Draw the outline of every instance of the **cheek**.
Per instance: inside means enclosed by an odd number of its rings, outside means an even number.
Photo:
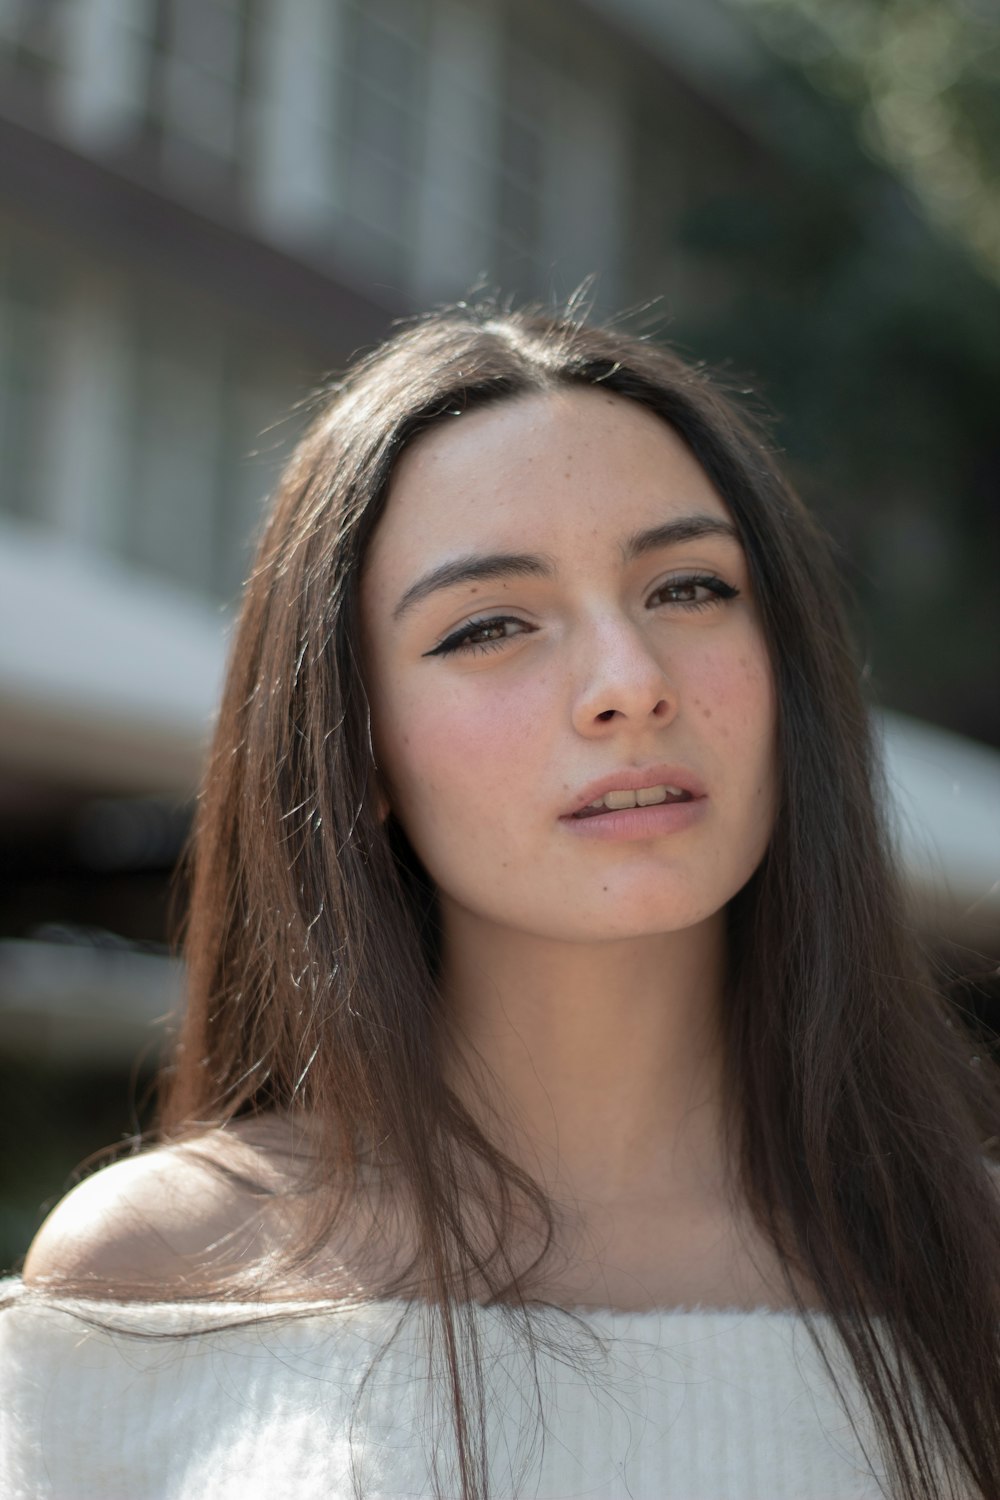
[[[399,817],[414,824],[411,836],[415,837],[418,825],[434,820],[439,826],[473,818],[480,822],[485,797],[500,798],[523,786],[531,755],[533,724],[537,732],[538,716],[525,693],[498,693],[495,680],[478,692],[475,678],[469,678],[455,690],[423,695],[412,694],[396,698],[391,722],[383,722],[382,744],[392,747],[383,758]]]
[[[736,742],[749,748],[753,745],[769,746],[773,736],[776,703],[770,665],[762,646],[751,642],[743,650],[707,655],[695,664],[689,678],[690,710],[703,733],[715,734],[721,742]]]
[[[772,828],[777,801],[776,736],[777,703],[770,661],[762,643],[752,640],[734,652],[706,656],[688,681],[690,712],[696,732],[707,753],[706,772],[713,771],[730,816],[757,839],[768,839]]]

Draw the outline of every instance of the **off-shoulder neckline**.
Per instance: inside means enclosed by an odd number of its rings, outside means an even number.
[[[0,1309],[18,1302],[98,1316],[112,1312],[140,1319],[170,1314],[191,1315],[198,1313],[213,1319],[254,1314],[264,1318],[295,1315],[401,1314],[419,1309],[430,1311],[430,1304],[411,1299],[343,1297],[324,1300],[297,1298],[271,1299],[264,1298],[202,1299],[197,1298],[129,1299],[63,1293],[43,1286],[25,1284],[19,1276],[0,1278]],[[708,1306],[700,1304],[629,1309],[606,1306],[595,1307],[528,1304],[530,1313],[562,1315],[586,1322],[613,1324],[693,1319],[801,1321],[832,1322],[832,1314],[826,1309],[775,1308],[770,1306]],[[487,1317],[511,1310],[492,1304],[467,1303],[458,1305],[464,1311],[470,1309]]]

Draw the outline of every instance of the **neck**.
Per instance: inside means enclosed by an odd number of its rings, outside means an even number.
[[[468,912],[445,908],[442,988],[455,1042],[448,1064],[449,1080],[486,1133],[556,1199],[572,1203],[585,1217],[589,1209],[624,1208],[647,1201],[651,1191],[663,1206],[715,1206],[724,1200],[729,1179],[723,1146],[719,1023],[725,975],[725,915],[722,911],[695,927],[646,937],[590,944],[568,944],[487,925]]]

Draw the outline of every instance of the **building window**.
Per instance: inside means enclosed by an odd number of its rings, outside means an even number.
[[[252,90],[251,59],[257,8],[255,0],[159,0],[151,40],[146,126],[157,143],[163,172],[187,188],[236,182],[242,168]]]
[[[424,128],[426,61],[426,0],[366,0],[348,7],[346,71],[342,101],[341,135],[347,154],[345,206],[357,230],[361,230],[369,250],[380,256],[385,270],[402,270],[414,234],[421,144]]]
[[[29,86],[45,91],[60,72],[62,48],[62,30],[66,9],[66,0],[0,0],[0,55],[4,73],[11,75],[21,74]]]
[[[235,317],[211,316],[180,288],[148,281],[136,272],[110,275],[98,264],[66,253],[55,243],[12,226],[0,243],[0,511],[76,546],[109,554],[208,596],[232,600],[243,577],[263,501],[272,488],[302,422],[289,414],[307,379],[308,362],[294,345],[267,337]]]

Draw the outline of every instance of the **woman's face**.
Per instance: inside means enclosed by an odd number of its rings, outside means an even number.
[[[649,935],[691,926],[718,912],[751,876],[764,854],[772,826],[775,794],[775,704],[771,673],[743,553],[723,502],[681,439],[653,413],[611,392],[586,388],[525,397],[444,421],[414,441],[401,457],[367,556],[361,586],[364,653],[376,756],[388,803],[439,892],[446,935],[462,915],[540,937],[583,942]],[[644,790],[634,810],[571,816],[605,778],[611,788]]]

